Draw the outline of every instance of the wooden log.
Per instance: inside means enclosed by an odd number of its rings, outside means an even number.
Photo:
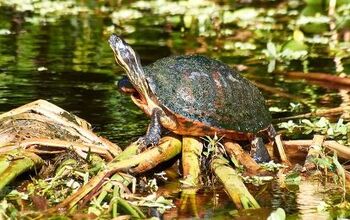
[[[203,145],[199,140],[198,138],[184,136],[182,140],[182,163],[184,183],[189,186],[196,186],[200,181],[200,157],[203,149]]]

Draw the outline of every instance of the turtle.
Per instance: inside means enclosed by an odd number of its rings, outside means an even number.
[[[113,33],[108,40],[110,46],[113,51],[116,63],[120,65],[126,73],[127,77],[119,81],[118,86],[124,92],[130,94],[132,101],[148,115],[151,119],[146,135],[141,138],[145,146],[157,144],[164,129],[180,135],[193,136],[223,136],[228,139],[236,141],[251,141],[251,156],[258,162],[264,162],[270,160],[269,155],[264,145],[263,137],[267,137],[272,141],[276,133],[271,123],[272,117],[265,103],[265,99],[257,87],[223,62],[201,55],[181,55],[165,57],[160,59],[149,65],[142,67],[139,56],[125,40]]]

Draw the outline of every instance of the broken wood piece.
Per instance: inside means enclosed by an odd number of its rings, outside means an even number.
[[[243,183],[242,179],[235,170],[231,167],[226,159],[222,157],[215,157],[211,163],[211,168],[216,175],[219,179],[222,184],[223,184],[226,191],[236,206],[237,209],[246,208],[244,209],[251,208],[260,208],[260,206],[255,199],[250,193]]]
[[[306,171],[308,171],[312,170],[316,168],[316,163],[315,165],[314,159],[319,157],[322,151],[322,147],[325,137],[322,135],[314,135],[314,137],[310,146],[309,149],[306,159],[304,163],[303,169]]]
[[[100,145],[107,150],[114,156],[118,155],[122,151],[118,146],[103,138],[99,137],[90,130],[90,124],[76,116],[62,109],[55,105],[44,100],[38,100],[7,112],[0,115],[0,121],[10,121],[17,118],[18,119],[22,118],[28,114],[30,114],[30,119],[36,120],[40,119],[41,122],[46,123],[53,124],[68,131],[68,133],[79,137],[83,142]]]
[[[172,158],[179,154],[181,152],[182,144],[180,140],[174,137],[166,136],[160,140],[159,145],[160,149],[158,150],[167,149],[166,151],[158,152],[153,151],[149,156],[146,157],[149,158],[142,161],[141,160],[135,168],[130,169],[130,172],[135,173],[142,173],[147,171],[155,167],[163,162],[167,161]],[[141,153],[137,155],[133,156],[129,159],[133,159],[136,157],[140,157]],[[145,152],[146,153],[147,149]]]
[[[291,164],[286,154],[284,149],[282,140],[281,139],[281,134],[277,134],[274,139],[281,161],[288,166],[292,165]]]
[[[231,160],[234,164],[235,166],[242,165],[245,169],[246,172],[250,175],[256,175],[261,169],[260,165],[254,161],[248,153],[243,150],[239,144],[231,142],[232,141],[225,141],[224,144],[225,149]],[[237,159],[238,164],[234,163]]]
[[[0,193],[4,187],[18,176],[23,173],[27,171],[35,168],[38,166],[42,165],[44,162],[40,157],[33,153],[20,149],[16,149],[0,155],[0,170],[1,170],[0,174],[1,178],[0,185]]]
[[[45,139],[33,138],[31,139],[27,139],[22,141],[17,144],[10,145],[8,146],[0,147],[0,153],[4,153],[5,152],[9,149],[13,149],[17,148],[26,149],[30,147],[32,147],[29,149],[33,152],[40,153],[53,154],[57,152],[54,149],[53,151],[47,150],[41,150],[37,148],[41,147],[64,148],[64,149],[79,150],[83,151],[87,153],[90,152],[99,154],[103,157],[109,161],[113,159],[113,156],[104,148],[100,145],[96,145],[92,144],[75,142],[59,140],[55,139]]]
[[[186,184],[184,185],[187,186],[187,185],[192,187],[197,185],[200,181],[200,158],[203,148],[203,144],[197,139],[199,138],[192,137],[188,137],[184,136],[182,139],[182,161],[183,175],[184,181],[181,182]]]

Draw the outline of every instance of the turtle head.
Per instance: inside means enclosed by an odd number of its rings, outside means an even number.
[[[125,70],[130,81],[137,91],[143,96],[146,92],[148,87],[145,78],[144,72],[138,54],[134,51],[130,45],[125,42],[122,38],[112,33],[108,41],[111,48],[113,50],[116,62]]]
[[[128,73],[134,69],[132,68],[134,68],[141,65],[139,57],[129,44],[126,43],[123,39],[118,36],[114,34],[112,34],[109,39],[109,44],[114,53],[115,59],[118,64]]]

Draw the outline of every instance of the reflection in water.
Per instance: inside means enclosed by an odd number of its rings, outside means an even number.
[[[297,194],[297,203],[299,210],[299,217],[306,220],[315,219],[320,220],[325,219],[329,219],[330,217],[329,213],[326,211],[319,211],[316,209],[325,202],[324,199],[325,195],[319,192],[321,189],[320,190],[321,185],[315,181],[311,181],[305,180],[300,182],[299,188],[299,192]]]

